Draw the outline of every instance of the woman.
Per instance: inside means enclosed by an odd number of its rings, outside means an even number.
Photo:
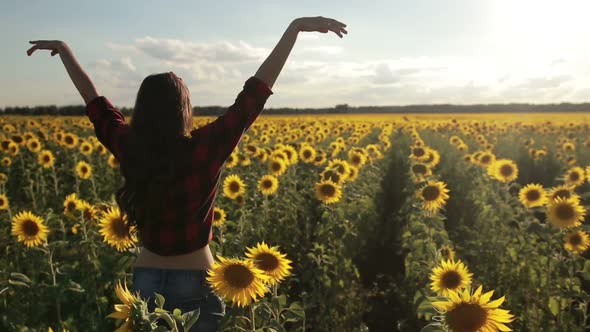
[[[154,292],[162,294],[166,300],[163,308],[170,310],[178,308],[185,312],[200,308],[200,316],[193,329],[200,331],[216,331],[225,312],[224,304],[206,281],[206,271],[212,266],[213,258],[208,245],[212,238],[213,203],[216,196],[222,166],[261,111],[282,68],[296,40],[298,33],[302,31],[335,32],[341,39],[347,25],[332,19],[319,16],[294,19],[278,43],[253,77],[249,78],[233,104],[225,113],[214,121],[197,129],[193,129],[192,108],[188,90],[181,79],[171,72],[151,75],[144,79],[138,92],[131,122],[127,125],[122,114],[104,96],[100,96],[89,78],[64,42],[43,40],[31,41],[32,47],[26,52],[29,56],[36,50],[51,50],[51,55],[59,55],[72,81],[86,103],[86,112],[94,126],[97,138],[119,161],[125,184],[116,194],[117,204],[127,216],[129,225],[137,227],[141,247],[134,267],[132,291],[137,291],[145,298],[154,298]],[[154,300],[148,300],[150,312],[155,308]]]

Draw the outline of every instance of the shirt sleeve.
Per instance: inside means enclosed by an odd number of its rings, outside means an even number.
[[[94,126],[96,135],[98,140],[114,155],[117,160],[121,160],[122,155],[121,142],[121,137],[127,132],[129,127],[125,120],[124,115],[116,108],[112,104],[108,99],[103,96],[99,96],[90,101],[86,106],[86,113]]]
[[[245,83],[243,89],[238,95],[233,105],[228,108],[224,114],[220,116],[215,120],[203,126],[192,131],[192,138],[197,145],[194,158],[198,161],[208,160],[213,162],[220,167],[228,158],[240,141],[243,135],[250,127],[262,111],[267,100],[273,93],[266,83],[253,75]]]

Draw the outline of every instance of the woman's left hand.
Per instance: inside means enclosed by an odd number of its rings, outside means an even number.
[[[67,45],[63,42],[58,40],[38,40],[34,41],[29,41],[29,43],[34,44],[27,52],[27,53],[29,57],[35,50],[51,50],[51,56],[58,54],[61,49],[62,49]]]

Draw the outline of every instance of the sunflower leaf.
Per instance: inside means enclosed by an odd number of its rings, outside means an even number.
[[[557,316],[560,310],[560,305],[558,300],[554,297],[550,297],[549,300],[548,305],[549,309],[553,316]]]
[[[185,321],[184,327],[185,331],[189,331],[191,328],[197,321],[200,315],[200,310],[198,307],[197,309],[183,314],[183,317]]]
[[[163,308],[165,301],[164,297],[160,294],[159,293],[155,293],[155,302],[156,304],[159,308]]]

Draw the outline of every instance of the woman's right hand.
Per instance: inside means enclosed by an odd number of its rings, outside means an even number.
[[[315,17],[304,17],[295,19],[292,23],[298,31],[317,31],[323,33],[327,33],[328,31],[332,31],[338,35],[341,39],[343,37],[342,33],[347,34],[347,31],[343,28],[347,25],[331,18],[327,18],[320,16]]]

